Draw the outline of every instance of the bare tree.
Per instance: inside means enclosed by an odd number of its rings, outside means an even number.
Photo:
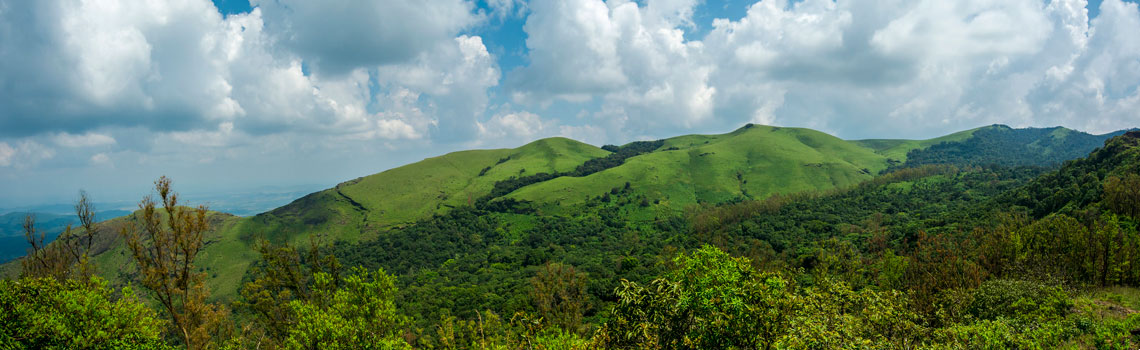
[[[31,248],[27,257],[21,262],[24,276],[35,277],[49,277],[60,280],[75,278],[85,281],[92,275],[92,269],[89,262],[89,256],[96,232],[96,218],[94,210],[85,191],[80,191],[80,197],[75,206],[76,214],[80,221],[81,232],[70,224],[66,226],[64,230],[55,241],[49,244],[45,243],[46,233],[35,228],[35,214],[27,214],[23,227],[26,238]]]
[[[171,190],[171,180],[164,176],[155,182],[155,188],[161,202],[157,204],[151,195],[139,202],[140,212],[136,220],[142,225],[140,230],[133,221],[120,231],[139,267],[140,283],[148,290],[170,318],[177,334],[189,349],[204,349],[211,337],[210,331],[224,316],[224,310],[206,302],[208,291],[204,285],[205,273],[195,272],[194,261],[203,246],[203,235],[209,228],[207,207],[203,206],[192,208],[179,206],[179,195]],[[157,207],[161,203],[161,210]]]

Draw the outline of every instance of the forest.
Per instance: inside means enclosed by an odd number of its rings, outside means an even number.
[[[497,183],[487,199],[403,226],[380,228],[372,238],[351,243],[315,234],[306,245],[265,239],[256,246],[257,261],[246,271],[235,300],[212,299],[196,262],[213,221],[207,208],[183,206],[168,177],[155,181],[155,196],[143,199],[134,218],[118,232],[136,269],[125,286],[101,278],[89,260],[95,236],[94,210],[83,196],[76,206],[80,222],[22,259],[18,278],[0,280],[0,349],[138,348],[246,349],[1136,349],[1140,341],[1140,130],[1115,136],[1081,159],[1051,158],[1031,163],[1011,163],[995,157],[1019,140],[937,145],[908,154],[908,161],[855,186],[693,206],[680,213],[656,210],[636,182],[601,192],[566,215],[546,215],[521,201],[492,200],[538,176],[584,176],[663,146],[657,141],[610,148],[611,155],[566,173],[525,175]],[[39,236],[34,221],[26,221],[25,234],[34,243]]]

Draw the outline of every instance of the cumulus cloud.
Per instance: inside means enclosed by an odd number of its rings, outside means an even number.
[[[92,164],[101,165],[105,165],[110,164],[111,161],[109,156],[105,153],[100,153],[93,155],[91,158],[91,162]]]
[[[552,126],[549,122],[544,122],[538,115],[526,111],[522,112],[514,112],[496,115],[486,122],[478,124],[479,132],[483,139],[496,138],[508,138],[516,140],[533,140],[537,136],[546,134],[549,127]]]
[[[72,148],[87,147],[91,147],[111,145],[115,144],[116,140],[112,137],[106,134],[95,133],[91,132],[79,135],[71,134],[65,132],[56,134],[53,138],[53,141],[59,146]]]
[[[57,141],[70,144],[102,140],[70,137],[109,127],[139,127],[158,132],[207,132],[224,123],[253,136],[297,131],[321,134],[402,138],[426,134],[429,127],[439,126],[437,115],[456,116],[470,131],[474,117],[486,106],[486,89],[498,83],[498,67],[479,37],[456,34],[479,20],[470,2],[458,0],[312,3],[283,1],[260,3],[253,12],[222,17],[208,0],[184,0],[160,2],[55,0],[34,2],[4,1],[0,15],[0,57],[7,64],[0,71],[0,103],[6,106],[0,119],[0,137],[24,137],[48,132],[61,134]],[[401,114],[403,106],[375,98],[408,90],[416,92],[420,109],[428,110],[414,121],[401,118],[401,131],[395,132],[393,114]]]
[[[535,1],[530,4],[530,14],[524,27],[528,33],[527,46],[530,50],[531,65],[510,74],[507,82],[516,103],[544,105],[556,100],[579,102],[601,99],[603,107],[595,113],[595,118],[606,118],[608,123],[633,132],[692,127],[712,116],[717,88],[708,85],[713,68],[705,55],[702,42],[685,42],[683,28],[692,25],[691,18],[696,1],[651,1],[644,8],[631,1],[576,0],[572,1]],[[607,115],[634,115],[619,122]]]
[[[0,143],[0,166],[6,167],[11,165],[12,159],[16,152],[16,150],[7,143]]]
[[[523,17],[527,10],[527,5],[526,0],[487,0],[487,4],[491,10],[491,15],[499,19],[502,19],[510,17]]]
[[[36,165],[41,161],[53,158],[56,154],[55,150],[51,148],[34,141],[29,140],[25,140],[12,145],[7,142],[0,142],[0,167],[13,167],[22,169],[26,169]]]
[[[500,76],[497,64],[486,48],[481,37],[462,35],[439,45],[405,64],[381,66],[377,72],[377,79],[394,97],[378,97],[377,101],[390,100],[391,113],[400,114],[402,120],[413,114],[419,121],[412,123],[419,135],[430,131],[435,136],[452,141],[466,141],[475,136],[477,118],[483,114],[488,104],[487,89],[498,84]]]
[[[927,137],[991,123],[1040,126],[1063,125],[1099,132],[1134,126],[1140,119],[1137,110],[1137,33],[1140,29],[1136,4],[1107,0],[1101,4],[1101,15],[1089,23],[1085,0],[954,1],[766,0],[753,3],[739,20],[717,19],[704,37],[684,39],[692,29],[693,1],[647,1],[643,5],[625,0],[532,1],[526,26],[531,65],[508,74],[506,84],[516,103],[542,108],[558,100],[600,106],[590,112],[596,122],[621,129],[626,139],[649,131],[664,136],[674,132],[724,130],[747,122],[812,127],[850,137]]]

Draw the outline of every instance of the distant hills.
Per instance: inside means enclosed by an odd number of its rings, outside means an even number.
[[[896,169],[936,163],[965,167],[991,164],[1052,167],[1066,160],[1084,156],[1122,132],[1094,135],[1064,128],[1016,129],[998,125],[968,130],[929,140],[844,140],[815,130],[751,125],[720,135],[686,135],[651,142],[599,147],[564,138],[543,139],[512,149],[476,150],[451,153],[348,181],[304,196],[284,206],[248,218],[219,213],[214,217],[213,231],[199,261],[216,296],[232,298],[249,264],[255,259],[251,244],[262,238],[276,242],[307,243],[309,237],[322,233],[331,241],[357,242],[372,239],[389,230],[441,215],[461,207],[475,207],[494,212],[570,216],[617,193],[632,206],[624,215],[633,220],[674,216],[701,204],[718,204],[765,198],[776,195],[850,187]],[[105,252],[95,258],[105,274],[128,274],[128,255],[116,236],[107,236]]]
[[[30,213],[22,212],[14,212],[0,215],[0,262],[5,262],[23,256],[30,247],[27,243],[23,227],[25,218]],[[35,218],[36,228],[45,234],[45,241],[50,242],[69,225],[77,225],[79,221],[75,215],[66,215],[46,213],[32,213]],[[107,220],[127,215],[132,212],[123,210],[109,210],[97,212],[95,217],[99,220]]]

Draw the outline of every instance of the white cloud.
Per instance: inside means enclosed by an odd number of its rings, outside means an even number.
[[[501,139],[506,138],[516,142],[532,140],[540,136],[546,135],[549,123],[544,122],[539,116],[532,113],[523,111],[496,115],[486,122],[478,124],[480,135],[482,139]]]
[[[586,124],[588,125],[573,126],[565,125],[559,127],[559,134],[562,136],[597,146],[600,146],[608,142],[607,132],[602,128],[597,126]]]
[[[6,142],[0,142],[0,166],[5,167],[10,166],[13,158],[17,151]]]
[[[510,75],[507,80],[516,103],[547,106],[553,99],[580,102],[600,98],[604,107],[594,115],[611,124],[620,123],[610,117],[615,112],[635,115],[619,124],[633,134],[672,128],[686,128],[696,126],[712,116],[719,89],[708,84],[713,68],[705,56],[702,42],[685,42],[683,27],[691,26],[692,9],[696,1],[651,1],[644,7],[629,1],[576,0],[572,1],[535,1],[530,4],[531,12],[525,27],[528,33],[527,45],[530,50],[531,65]]]
[[[491,16],[501,19],[509,17],[520,17],[524,16],[527,10],[527,5],[526,0],[487,0],[487,5],[491,8]]]
[[[1106,0],[1090,27],[1084,0],[943,1],[773,0],[757,1],[740,20],[717,19],[706,36],[685,41],[694,1],[647,1],[642,6],[627,0],[532,1],[526,27],[531,65],[508,75],[507,83],[515,102],[532,107],[547,107],[553,99],[587,107],[599,100],[600,106],[587,114],[619,140],[647,133],[665,136],[676,133],[718,131],[753,122],[833,130],[846,137],[927,137],[992,123],[1032,126],[1064,125],[1099,132],[1134,126],[1138,121],[1140,63],[1140,13],[1134,3]]]
[[[16,142],[14,146],[6,142],[0,142],[0,167],[14,167],[18,169],[27,169],[35,166],[41,161],[53,158],[56,154],[55,150],[30,139],[25,139],[20,141]]]
[[[627,3],[609,5],[599,0],[540,0],[529,3],[530,11],[524,29],[528,35],[526,45],[529,49],[530,65],[512,77],[520,88],[516,100],[530,99],[532,94],[540,94],[535,98],[544,99],[549,95],[566,99],[579,100],[585,95],[612,90],[626,83],[627,78],[621,68],[617,52],[620,33],[611,16],[611,6],[632,5],[635,9],[637,4]]]
[[[233,139],[245,137],[242,135],[235,135],[233,122],[224,122],[218,125],[217,129],[212,131],[202,130],[198,130],[169,133],[170,139],[188,146],[220,148],[232,145]]]
[[[376,73],[381,86],[402,95],[399,99],[376,97],[377,101],[394,101],[380,107],[391,112],[402,113],[405,118],[415,115],[422,120],[412,123],[418,134],[425,134],[429,131],[443,141],[464,142],[475,136],[477,118],[485,113],[488,105],[487,90],[498,84],[500,74],[497,64],[484,45],[481,37],[462,35],[443,43],[405,64],[381,66]],[[413,106],[414,112],[408,112]]]
[[[111,145],[115,144],[116,140],[112,137],[106,134],[104,134],[89,132],[81,135],[77,135],[64,132],[56,134],[53,138],[53,141],[59,146],[72,148],[87,147],[93,147]]]
[[[382,119],[377,121],[377,127],[378,127],[376,135],[382,138],[389,139],[417,139],[423,136],[413,128],[413,127],[403,120],[395,119]]]
[[[110,164],[110,157],[105,153],[99,153],[97,154],[96,154],[91,157],[91,161],[93,164],[100,165]]]

